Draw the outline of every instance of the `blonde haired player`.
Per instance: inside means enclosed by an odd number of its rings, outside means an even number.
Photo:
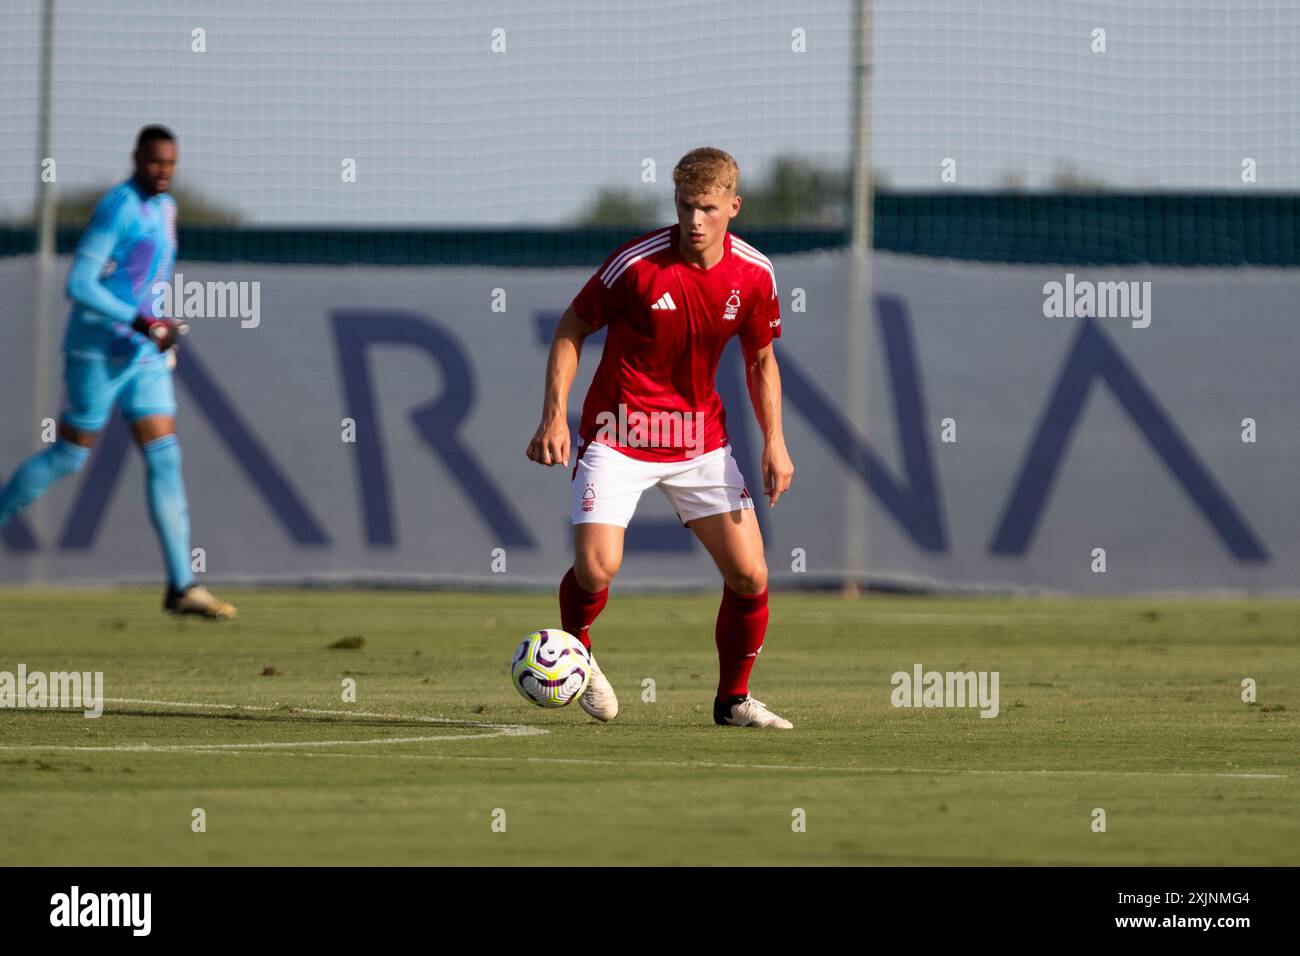
[[[765,442],[761,460],[765,495],[772,507],[789,486],[794,472],[782,432],[780,378],[771,339],[780,336],[780,317],[773,266],[762,254],[727,230],[741,208],[738,164],[723,150],[702,147],[685,154],[673,171],[678,224],[648,233],[617,248],[584,286],[558,324],[548,356],[542,420],[526,451],[529,458],[544,465],[568,465],[570,440],[566,417],[567,401],[585,338],[601,327],[608,329],[602,357],[584,403],[572,491],[575,560],[560,584],[561,625],[591,649],[589,628],[606,603],[609,585],[621,565],[625,532],[642,491],[657,485],[713,558],[725,582],[715,630],[720,676],[713,712],[716,724],[791,729],[792,724],[749,695],[748,682],[768,621],[767,568],[753,501],[729,447],[724,409],[714,384],[718,361],[730,337],[740,336],[750,399]],[[596,720],[611,721],[619,710],[615,692],[593,657],[593,678],[579,705]]]

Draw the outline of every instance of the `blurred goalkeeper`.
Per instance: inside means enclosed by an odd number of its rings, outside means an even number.
[[[176,202],[168,193],[177,160],[176,137],[164,126],[150,125],[140,131],[133,154],[134,174],[102,197],[78,245],[65,289],[73,304],[64,342],[66,391],[69,408],[62,414],[55,444],[23,461],[0,492],[0,527],[43,494],[56,481],[81,469],[116,403],[129,425],[145,461],[148,510],[161,544],[168,579],[164,610],[222,620],[235,616],[235,608],[194,583],[190,567],[189,517],[176,432],[172,371],[181,323],[154,314],[154,283],[171,281],[176,257]]]

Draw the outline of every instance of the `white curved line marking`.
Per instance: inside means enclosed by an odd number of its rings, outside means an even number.
[[[0,745],[0,751],[123,752],[179,752],[250,751],[301,748],[318,748],[357,745],[392,745],[449,740],[470,740],[500,737],[523,737],[547,734],[547,729],[526,725],[471,721],[458,719],[352,710],[295,707],[286,712],[316,715],[361,717],[452,726],[486,728],[486,733],[425,735],[409,737],[283,742],[179,744],[173,745],[130,744],[97,746],[79,745]],[[283,710],[280,705],[251,705],[173,701],[127,698],[105,698],[104,703],[150,705],[199,709],[270,712]]]
[[[442,755],[390,754],[384,756],[396,759],[467,760],[562,763],[579,765],[640,766],[682,769],[722,769],[871,774],[985,775],[994,776],[1116,776],[1203,777],[1237,779],[1289,779],[1289,775],[1254,772],[1078,770],[1068,769],[988,769],[832,766],[734,763],[699,761],[611,760],[595,758],[534,757],[524,756],[500,757],[478,755]],[[459,726],[480,726],[493,729],[493,733],[284,743],[222,744],[78,746],[0,745],[0,751],[209,752],[288,750],[294,748],[397,744],[444,740],[461,740],[546,735],[548,729],[526,725],[466,721],[459,719],[335,709],[291,708],[296,713],[365,717]],[[280,705],[247,705],[122,698],[105,698],[105,703],[141,704],[202,709],[265,711],[281,710]],[[378,757],[382,755],[287,753],[291,756]]]

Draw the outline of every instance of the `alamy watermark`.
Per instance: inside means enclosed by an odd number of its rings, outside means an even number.
[[[56,893],[51,898],[50,925],[54,927],[130,927],[134,936],[148,936],[151,931],[151,912],[152,894],[147,892],[115,893],[83,893],[78,885],[73,885],[68,893]]]
[[[653,412],[629,411],[626,403],[619,403],[617,412],[603,411],[596,415],[597,432],[592,441],[617,447],[683,449],[689,459],[704,453],[704,412],[660,411]]]
[[[154,297],[152,308],[155,318],[186,319],[215,318],[239,318],[242,328],[256,328],[260,323],[260,281],[185,281],[182,273],[176,272],[171,283],[158,281],[149,288]]]
[[[999,691],[1000,673],[984,671],[952,672],[924,671],[921,663],[915,663],[911,673],[900,671],[893,674],[890,681],[894,688],[891,694],[891,703],[895,708],[930,707],[980,708],[980,718],[995,718],[999,712]]]
[[[1131,320],[1132,328],[1147,328],[1151,323],[1151,281],[1102,281],[1076,280],[1074,273],[1066,273],[1065,282],[1050,281],[1044,284],[1042,291],[1044,296],[1043,315],[1049,318],[1078,318],[1093,317],[1101,319],[1119,318]]]
[[[0,671],[0,709],[82,709],[86,718],[99,718],[103,712],[103,672],[53,672],[29,671],[24,663],[19,663],[16,672]]]

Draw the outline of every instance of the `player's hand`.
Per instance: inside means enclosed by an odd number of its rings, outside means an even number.
[[[529,459],[548,466],[559,464],[567,466],[570,448],[570,438],[568,424],[563,414],[555,414],[546,416],[539,426],[528,446],[526,454]]]
[[[153,319],[139,316],[132,322],[132,329],[144,335],[157,347],[160,352],[165,352],[177,345],[179,337],[187,329],[179,321],[172,319]]]
[[[770,498],[770,507],[775,505],[780,496],[790,487],[794,472],[794,467],[783,439],[778,439],[765,445],[761,461],[764,486],[762,492]]]

